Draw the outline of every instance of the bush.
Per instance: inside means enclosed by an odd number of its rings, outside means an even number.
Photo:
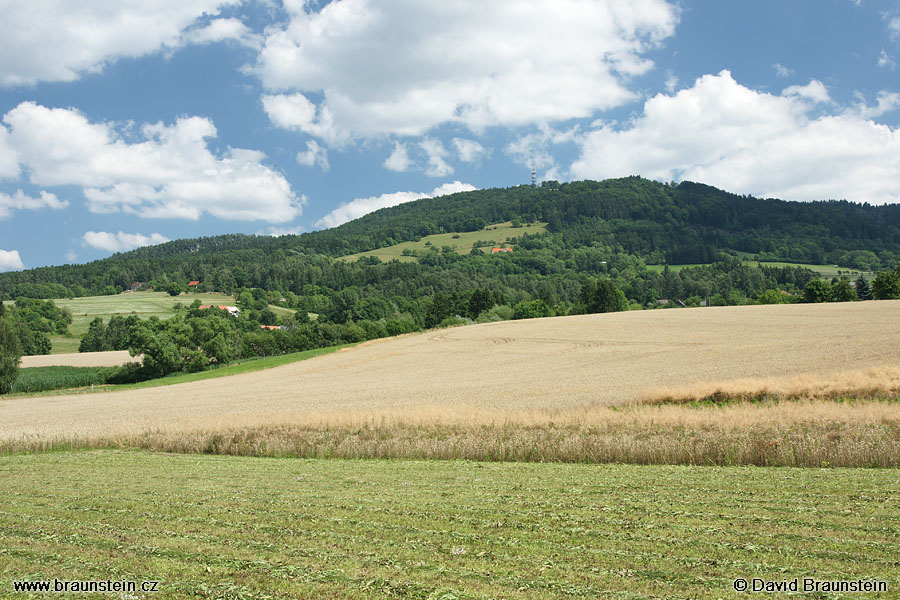
[[[540,299],[518,302],[513,308],[513,319],[526,319],[552,316],[553,312],[547,303]]]
[[[19,365],[22,353],[17,329],[13,325],[10,321],[4,318],[0,318],[0,395],[11,392],[18,376],[19,370]]]

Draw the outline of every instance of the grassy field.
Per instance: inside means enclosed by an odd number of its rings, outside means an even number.
[[[420,598],[424,599],[545,598],[745,598],[732,590],[735,578],[846,580],[873,579],[886,582],[888,593],[874,596],[895,598],[900,585],[900,507],[900,481],[893,470],[827,470],[393,461],[296,460],[106,452],[57,453],[0,457],[4,494],[10,499],[0,507],[0,596],[14,599],[14,580],[158,580],[160,593],[126,596],[137,598]]]
[[[855,279],[863,272],[869,280],[875,277],[875,272],[863,271],[849,267],[843,267],[835,265],[817,265],[801,263],[777,262],[763,262],[744,259],[744,263],[751,267],[763,266],[768,267],[801,267],[809,269],[816,272],[822,277],[829,280],[835,277],[846,276]],[[691,264],[669,265],[670,271],[677,272],[690,267],[708,266],[708,264]],[[646,265],[649,270],[660,273],[665,269],[665,265]]]
[[[468,254],[478,241],[493,241],[492,245],[479,245],[489,253],[491,246],[504,246],[508,238],[520,237],[525,233],[532,235],[546,232],[546,223],[537,223],[525,224],[521,227],[514,228],[510,222],[492,225],[479,231],[471,232],[437,234],[423,237],[419,242],[405,242],[392,246],[346,256],[342,259],[354,261],[364,256],[377,256],[384,261],[396,259],[403,261],[414,261],[415,257],[403,256],[403,250],[415,250],[421,253],[429,250],[429,246],[440,250],[445,246],[454,247],[459,254]]]
[[[197,298],[204,304],[234,304],[234,297],[223,294],[185,294],[173,297],[164,292],[126,292],[117,295],[88,297],[69,299],[56,299],[53,303],[62,308],[69,308],[73,316],[73,322],[70,329],[74,335],[80,338],[86,333],[90,321],[97,317],[107,320],[114,315],[128,315],[135,312],[140,318],[158,317],[163,320],[174,315],[174,307],[177,302],[188,306]]]

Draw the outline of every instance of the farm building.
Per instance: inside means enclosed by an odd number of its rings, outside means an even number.
[[[495,247],[491,249],[491,254],[504,253],[511,253],[513,252],[513,248],[503,247]]]
[[[215,306],[215,308],[229,312],[231,315],[236,316],[240,313],[240,309],[236,306],[220,305]],[[201,305],[198,307],[200,310],[204,310],[214,308],[213,305]]]
[[[188,287],[198,287],[200,283],[200,281],[198,280],[196,281],[191,281],[188,283]]]

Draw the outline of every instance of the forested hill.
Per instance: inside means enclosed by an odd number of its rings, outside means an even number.
[[[519,240],[520,250],[509,266],[519,277],[550,277],[566,273],[602,274],[613,262],[660,264],[710,263],[720,259],[723,252],[751,254],[761,259],[821,264],[832,263],[867,270],[892,267],[900,257],[900,205],[872,206],[840,201],[802,203],[740,196],[689,181],[674,186],[632,177],[598,182],[586,181],[472,191],[385,208],[333,229],[283,237],[231,235],[175,241],[120,254],[88,264],[50,267],[0,274],[0,296],[56,297],[104,293],[126,289],[135,281],[201,280],[216,289],[229,291],[239,286],[298,292],[310,283],[340,289],[351,283],[365,286],[384,274],[361,277],[353,268],[332,258],[382,247],[436,233],[476,231],[490,224],[516,220],[547,222],[548,233],[540,239]],[[422,269],[445,269],[457,258],[419,260]],[[472,274],[483,268],[473,261]]]
[[[437,233],[475,231],[494,223],[515,220],[548,222],[550,232],[562,233],[570,244],[589,244],[598,239],[659,263],[677,264],[707,262],[726,249],[752,253],[779,260],[819,263],[839,261],[835,251],[869,250],[890,264],[900,253],[900,205],[870,206],[843,201],[795,202],[739,196],[706,185],[688,182],[673,186],[636,177],[602,181],[546,182],[540,187],[493,188],[416,201],[374,212],[332,229],[279,238],[233,235],[177,241],[117,255],[111,259],[162,257],[193,250],[204,253],[247,248],[298,248],[335,257],[383,247]]]

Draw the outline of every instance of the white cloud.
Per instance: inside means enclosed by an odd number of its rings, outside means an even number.
[[[864,97],[860,94],[857,96],[860,100],[855,109],[858,115],[864,119],[873,119],[882,115],[900,108],[900,93],[894,92],[881,91],[877,96],[877,106],[868,106],[865,102]]]
[[[512,126],[588,117],[597,111],[621,105],[637,97],[628,87],[630,78],[648,72],[654,65],[645,55],[674,33],[680,10],[664,0],[525,0],[513,2],[390,0],[335,0],[319,8],[317,3],[295,1],[285,4],[291,18],[287,24],[269,31],[254,71],[268,90],[289,92],[263,97],[263,105],[275,125],[306,132],[334,144],[356,137],[376,137],[383,134],[417,136],[444,122],[459,123],[476,132],[493,125]],[[323,99],[313,104],[311,93]]]
[[[487,150],[479,143],[474,140],[466,139],[457,137],[452,140],[454,146],[461,161],[467,163],[472,163],[477,161],[488,154]]]
[[[894,16],[888,20],[888,30],[893,37],[900,36],[900,17]]]
[[[67,264],[72,264],[76,262],[78,257],[77,253],[73,249],[69,249],[64,256]]]
[[[836,114],[811,117],[816,108],[801,95],[777,96],[751,90],[735,82],[728,71],[717,74],[703,76],[689,89],[682,90],[673,96],[658,95],[645,101],[643,113],[621,130],[605,125],[581,138],[582,155],[571,167],[574,177],[599,179],[637,174],[660,180],[691,180],[707,183],[733,192],[800,200],[840,198],[877,204],[900,201],[896,181],[900,180],[900,131],[867,119],[856,110],[843,110]]]
[[[384,161],[383,165],[388,169],[397,172],[405,172],[411,165],[411,161],[408,155],[408,150],[406,145],[399,142],[395,142],[394,148],[390,156]]]
[[[426,153],[428,164],[425,174],[431,177],[444,177],[453,173],[454,169],[444,159],[449,155],[440,140],[432,138],[427,138],[420,143],[419,147]]]
[[[673,93],[676,90],[679,83],[679,79],[670,69],[667,73],[667,77],[664,85],[666,89],[669,93]]]
[[[289,130],[300,131],[320,138],[326,141],[330,146],[341,147],[349,141],[349,133],[340,129],[334,122],[334,117],[329,106],[316,106],[301,93],[287,95],[282,94],[274,95],[264,95],[261,100],[265,111],[272,122],[279,127]]]
[[[878,59],[878,67],[886,67],[892,70],[896,67],[896,64],[892,57],[883,49],[882,49]]]
[[[408,202],[425,198],[437,197],[465,191],[472,191],[477,189],[471,185],[455,181],[441,186],[428,193],[404,192],[389,193],[367,198],[357,198],[350,202],[343,204],[336,209],[326,215],[315,224],[319,227],[332,228],[380,209],[397,205]]]
[[[327,155],[327,149],[321,146],[314,140],[310,140],[306,143],[308,149],[304,152],[298,152],[296,159],[299,164],[306,166],[313,166],[317,165],[324,171],[328,171],[330,166]]]
[[[0,272],[23,269],[25,268],[18,251],[14,250],[9,251],[5,250],[0,250]]]
[[[7,142],[15,149],[19,161],[28,166],[31,183],[43,186],[73,185],[82,187],[91,211],[101,213],[126,212],[145,217],[198,219],[204,212],[222,219],[288,222],[301,213],[302,198],[298,199],[283,175],[263,165],[265,154],[252,150],[232,148],[219,157],[208,150],[206,139],[216,137],[216,129],[210,120],[198,117],[179,118],[173,125],[146,124],[139,130],[143,141],[128,143],[112,123],[90,123],[82,114],[72,109],[50,109],[31,102],[24,102],[4,115],[3,120],[11,129]]]
[[[261,231],[257,232],[257,235],[267,235],[273,237],[279,237],[287,235],[298,235],[304,232],[306,230],[301,226],[287,228],[269,227],[266,232]]]
[[[162,244],[170,240],[158,233],[153,233],[148,236],[136,233],[127,233],[120,231],[118,233],[89,231],[84,234],[83,239],[84,243],[91,247],[111,252],[120,252],[134,249],[140,247]]]
[[[775,69],[777,77],[787,78],[793,75],[795,71],[779,63],[771,65]]]
[[[38,210],[43,208],[62,209],[68,207],[68,201],[58,199],[56,195],[41,190],[39,198],[27,196],[22,190],[18,190],[12,195],[0,192],[0,220],[10,217],[13,209],[22,210]]]
[[[83,74],[101,71],[107,63],[119,58],[143,56],[163,49],[177,47],[185,43],[181,33],[203,16],[215,16],[222,7],[239,4],[241,0],[122,0],[113,1],[91,0],[29,0],[25,2],[3,1],[3,17],[0,21],[0,85],[28,85],[43,81],[74,81]],[[221,35],[228,25],[216,24],[202,36]]]
[[[185,32],[182,39],[187,43],[198,44],[208,44],[228,40],[233,40],[250,47],[259,48],[263,39],[256,35],[240,20],[233,18],[221,18],[210,21],[206,26],[190,30]]]
[[[518,164],[544,172],[540,179],[560,179],[559,167],[551,151],[552,146],[574,142],[578,135],[578,127],[573,127],[568,130],[558,130],[546,125],[541,125],[536,132],[524,135],[507,145],[505,149],[506,154],[515,160]]]
[[[817,80],[812,80],[805,86],[794,85],[784,89],[781,95],[790,97],[791,96],[810,101],[814,103],[831,103],[831,98],[823,83]]]

